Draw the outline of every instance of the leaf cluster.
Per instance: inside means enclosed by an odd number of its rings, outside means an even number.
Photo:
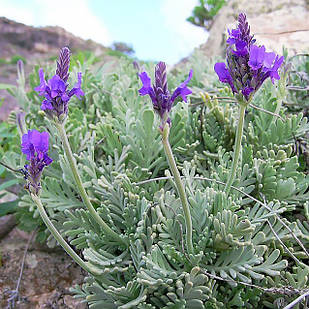
[[[81,201],[56,131],[40,111],[40,97],[32,90],[26,93],[26,123],[29,128],[46,129],[51,133],[51,155],[55,162],[44,172],[41,198],[49,215],[60,232],[87,262],[94,275],[87,276],[82,287],[76,286],[73,290],[76,296],[85,299],[91,308],[252,308],[259,306],[274,308],[279,298],[286,302],[298,295],[281,293],[280,287],[289,286],[298,291],[305,289],[308,282],[308,257],[304,249],[309,245],[308,190],[309,179],[294,147],[295,137],[303,137],[308,130],[307,120],[302,113],[292,114],[282,105],[283,86],[274,89],[269,83],[261,89],[253,103],[260,108],[279,114],[281,118],[250,107],[247,112],[240,165],[230,195],[225,194],[224,187],[231,165],[237,121],[237,104],[225,101],[221,97],[233,98],[228,88],[221,88],[212,70],[212,63],[197,53],[193,55],[186,67],[168,77],[171,89],[184,79],[189,67],[195,69],[192,84],[193,94],[189,103],[179,102],[172,108],[170,142],[185,185],[192,216],[194,255],[186,252],[184,218],[179,198],[165,158],[158,130],[159,122],[148,99],[138,95],[139,84],[137,68],[127,59],[99,66],[77,61],[71,68],[71,77],[73,84],[77,71],[82,71],[85,96],[82,101],[71,99],[69,118],[66,127],[85,189],[98,213],[115,232],[129,240],[128,247],[109,238],[92,218]],[[57,245],[44,227],[30,198],[23,191],[18,211],[23,228],[30,229],[40,225],[41,237],[47,239],[50,246]],[[4,161],[16,168],[23,166],[20,154],[14,148],[4,153]],[[39,83],[37,73],[30,75],[30,90]],[[145,63],[145,70],[153,72],[153,64]],[[47,72],[51,76],[54,68],[48,67]],[[266,292],[275,286],[277,293]]]

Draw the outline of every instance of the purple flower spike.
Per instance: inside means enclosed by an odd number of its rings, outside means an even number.
[[[229,84],[234,94],[242,95],[247,102],[251,100],[256,91],[260,88],[265,80],[270,77],[273,83],[275,79],[279,81],[280,77],[278,71],[283,62],[284,58],[279,56],[272,52],[266,52],[265,46],[259,46],[255,45],[255,40],[250,33],[250,27],[246,19],[246,14],[239,14],[237,29],[228,30],[229,37],[227,41],[228,46],[226,55],[227,65],[224,63],[216,63],[214,68],[221,82]]]
[[[34,130],[29,130],[28,133],[22,136],[22,141],[21,148],[23,153],[26,154],[26,159],[31,162],[25,165],[26,172],[27,186],[29,191],[37,195],[39,192],[41,187],[40,180],[44,167],[50,165],[53,161],[47,154],[49,146],[49,136],[48,132],[41,132]]]
[[[160,115],[161,121],[160,129],[163,130],[165,123],[171,124],[171,121],[169,117],[169,112],[170,112],[174,102],[178,97],[181,97],[183,101],[187,102],[187,96],[193,92],[186,86],[192,78],[193,72],[191,69],[187,79],[176,88],[172,95],[170,93],[168,89],[166,68],[166,64],[163,62],[159,62],[155,68],[155,82],[153,86],[151,84],[151,80],[146,72],[142,72],[139,76],[142,83],[143,87],[139,89],[139,94],[142,96],[149,95],[152,101],[154,110]]]
[[[66,83],[69,77],[70,56],[70,51],[68,47],[65,47],[60,50],[59,59],[57,62],[57,66],[56,75],[57,75]]]
[[[81,88],[82,76],[79,71],[77,78],[78,80],[73,89],[68,90],[68,85],[67,81],[69,77],[70,53],[69,48],[65,47],[60,50],[59,59],[57,62],[57,67],[56,74],[46,83],[44,75],[43,69],[39,69],[40,85],[33,89],[38,92],[40,96],[44,96],[45,98],[42,103],[41,108],[50,118],[57,117],[60,122],[62,122],[66,119],[68,112],[68,104],[72,96],[75,95],[79,100],[84,94]]]

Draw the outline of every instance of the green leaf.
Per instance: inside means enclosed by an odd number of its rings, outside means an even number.
[[[18,204],[19,200],[15,200],[8,202],[0,203],[0,217],[8,214],[13,213],[17,210],[18,206]]]
[[[14,85],[8,84],[0,83],[0,90],[4,90],[13,89],[17,87]]]
[[[14,179],[7,181],[1,184],[0,185],[0,192],[18,183],[20,181],[17,179]]]

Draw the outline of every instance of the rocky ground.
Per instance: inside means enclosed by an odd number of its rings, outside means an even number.
[[[12,57],[20,56],[27,60],[25,67],[26,75],[33,70],[34,64],[41,62],[45,62],[58,55],[59,49],[65,46],[69,46],[72,52],[76,52],[82,50],[92,51],[95,55],[100,56],[105,55],[108,49],[100,44],[89,40],[84,40],[71,34],[61,27],[47,27],[37,28],[10,20],[4,17],[0,17],[0,83],[16,85],[17,72],[15,63],[11,63]],[[16,100],[0,87],[0,121],[5,120],[11,110],[17,107]]]
[[[24,268],[19,290],[20,294],[18,299],[16,299],[15,308],[20,309],[86,309],[87,305],[74,298],[68,289],[76,284],[81,284],[85,275],[82,271],[60,248],[51,250],[32,241],[29,247],[25,261]],[[24,252],[31,235],[14,228],[0,242],[0,308],[10,308],[8,300],[12,292],[16,287],[20,273]]]

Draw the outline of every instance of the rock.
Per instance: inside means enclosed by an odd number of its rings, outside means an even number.
[[[91,40],[84,40],[68,32],[64,29],[60,27],[47,27],[37,28],[10,20],[4,17],[0,17],[0,57],[2,61],[0,64],[0,83],[17,85],[16,80],[17,77],[16,64],[10,63],[13,56],[21,56],[26,59],[27,63],[25,66],[26,74],[26,78],[33,69],[33,66],[39,62],[39,60],[47,61],[52,57],[58,56],[59,49],[66,45],[74,52],[85,50],[94,52],[98,56],[106,54],[107,48],[102,45]],[[4,90],[0,90],[0,100],[3,98],[4,102],[0,108],[0,121],[7,119],[11,110],[16,109],[18,105],[15,98],[10,95]],[[8,63],[2,63],[4,59]]]
[[[0,239],[1,239],[7,235],[16,225],[17,223],[14,215],[5,215],[7,216],[0,217]]]
[[[60,48],[67,45],[73,51],[83,50],[98,51],[104,52],[107,49],[102,45],[90,40],[84,40],[68,32],[64,29],[60,27],[46,27],[38,28],[30,26],[10,20],[4,17],[0,17],[0,58],[7,58],[17,54],[27,58],[35,58],[39,56],[38,54],[45,54],[49,56],[54,53],[57,54]]]
[[[219,55],[223,56],[225,47],[226,33],[226,29],[235,26],[238,14],[242,12],[246,13],[251,28],[251,32],[254,33],[258,43],[265,45],[268,50],[272,50],[278,53],[282,54],[282,47],[284,46],[289,50],[289,54],[293,54],[297,52],[309,51],[309,2],[305,0],[275,0],[271,1],[267,0],[252,1],[242,0],[230,0],[219,12],[214,21],[209,33],[209,37],[206,43],[199,48],[208,56],[214,56]]]
[[[31,245],[29,249],[19,290],[21,299],[16,302],[16,308],[23,309],[41,309],[46,308],[69,309],[84,309],[88,306],[79,299],[74,299],[68,289],[76,284],[80,284],[84,281],[85,274],[71,259],[65,252],[56,250],[48,253],[37,250],[35,246]],[[0,308],[6,308],[9,292],[15,289],[19,275],[22,259],[27,242],[26,236],[15,228],[11,233],[1,240],[0,244],[2,264],[0,268]]]

